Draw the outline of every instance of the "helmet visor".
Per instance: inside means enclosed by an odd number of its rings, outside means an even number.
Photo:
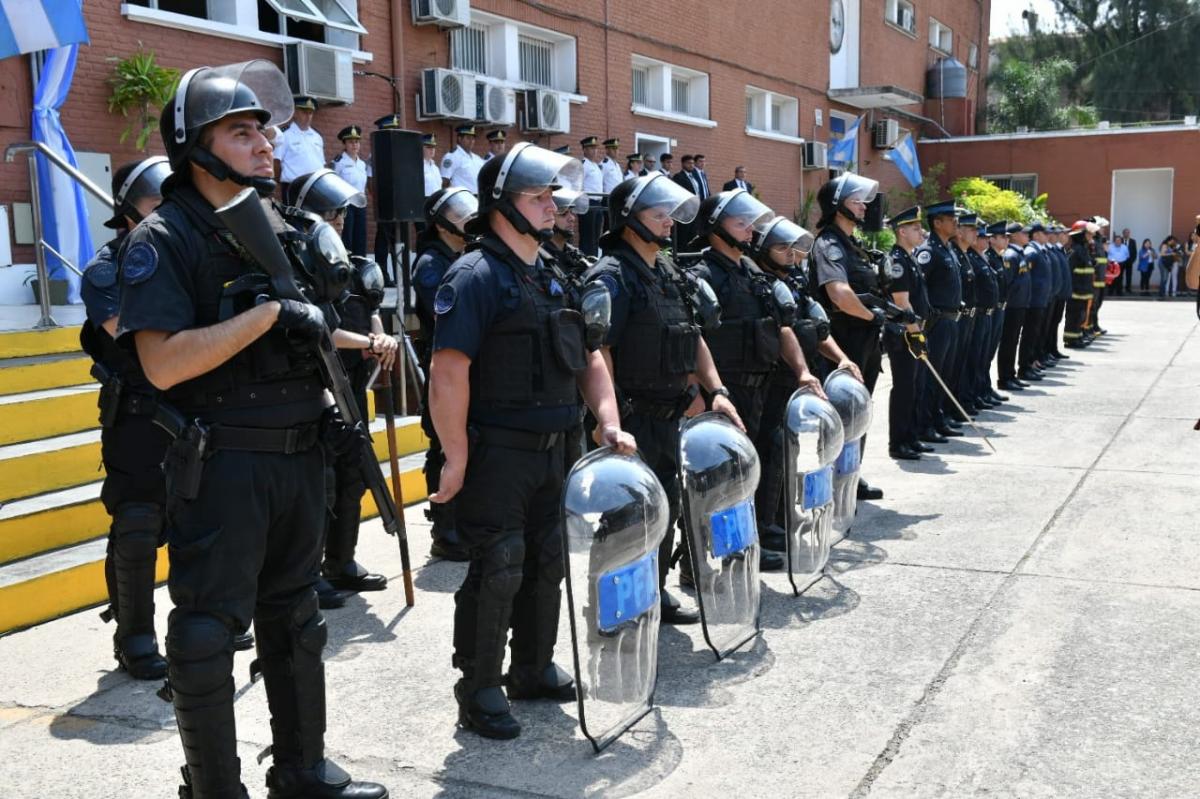
[[[763,230],[760,249],[767,251],[775,247],[784,246],[797,251],[800,255],[806,255],[811,251],[814,240],[814,236],[808,231],[785,217],[777,216],[767,224]]]
[[[475,196],[465,189],[449,190],[433,210],[433,215],[442,219],[447,223],[458,230],[463,231],[467,222],[476,216],[478,212],[478,202]]]
[[[331,170],[323,169],[313,173],[304,180],[296,198],[295,205],[309,211],[322,214],[352,206],[363,209],[366,205],[366,197],[347,182]]]
[[[874,200],[878,192],[879,185],[877,181],[848,172],[836,179],[834,198],[834,205],[854,199],[869,203]]]
[[[589,207],[589,198],[587,194],[573,189],[561,188],[553,192],[554,202],[559,213],[571,211],[578,215],[586,214]]]
[[[201,127],[236,112],[245,111],[257,112],[264,125],[282,125],[291,119],[294,109],[292,96],[287,80],[277,66],[265,60],[254,60],[214,68],[204,67],[189,71],[182,79],[176,91],[175,106],[176,141],[183,142],[187,130]]]
[[[630,194],[626,204],[627,213],[633,214],[650,209],[664,218],[669,217],[674,221],[683,224],[688,224],[695,219],[700,203],[699,198],[662,174],[638,177],[638,183]]]
[[[759,229],[771,221],[775,216],[773,211],[744,190],[731,191],[729,197],[718,204],[714,210],[714,222],[718,223],[727,219],[732,219],[749,226]]]
[[[530,143],[522,142],[511,149],[501,166],[493,191],[494,198],[498,199],[501,193],[527,193],[540,191],[549,188],[567,188],[582,192],[583,165],[579,160],[537,146]]]

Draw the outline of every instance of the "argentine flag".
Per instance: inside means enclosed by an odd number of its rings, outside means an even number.
[[[893,162],[901,172],[911,186],[915,187],[921,184],[923,180],[918,159],[915,141],[910,133],[901,140],[892,151],[884,154],[884,158]]]
[[[859,116],[852,124],[848,126],[840,139],[831,143],[827,152],[827,160],[830,167],[843,169],[856,161],[858,134],[859,128],[863,118]]]
[[[56,48],[72,44],[85,43],[89,41],[80,0],[0,0],[0,58]]]

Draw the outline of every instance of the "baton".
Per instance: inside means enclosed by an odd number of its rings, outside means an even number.
[[[949,389],[936,369],[929,360],[927,354],[922,354],[919,359],[923,361],[946,395],[954,405],[965,422],[971,426],[983,439],[993,453],[997,452],[993,444],[983,431],[973,421],[965,410],[957,400]]]
[[[395,368],[394,364],[387,370],[379,373],[375,385],[380,391],[383,400],[387,444],[393,494],[397,508],[396,519],[398,538],[402,563],[402,570],[406,607],[413,607],[415,602],[407,535],[406,522],[404,515],[404,504],[398,459],[394,410],[394,402],[392,377]]]

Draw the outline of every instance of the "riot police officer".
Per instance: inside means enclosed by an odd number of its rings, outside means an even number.
[[[543,253],[548,256],[561,271],[574,278],[581,278],[595,265],[595,259],[584,254],[574,243],[580,218],[589,211],[589,195],[568,189],[558,189],[553,194],[556,208],[553,235],[543,246]]]
[[[336,303],[339,325],[333,336],[348,376],[361,419],[368,419],[367,388],[376,362],[382,370],[391,370],[398,348],[396,339],[385,334],[378,310],[383,300],[383,273],[375,262],[353,257],[345,273],[345,289]],[[334,453],[333,466],[336,484],[335,498],[328,517],[321,578],[316,588],[322,609],[342,607],[349,592],[384,590],[387,584],[386,576],[369,572],[354,560],[361,517],[361,500],[367,489],[360,470],[361,450],[352,445]],[[289,205],[319,216],[340,235],[350,208],[363,209],[366,204],[365,196],[331,170],[323,169],[300,177],[288,185],[284,201]],[[344,439],[353,445],[353,436]]]
[[[415,244],[418,257],[414,266],[415,307],[422,333],[416,347],[421,366],[428,377],[436,319],[434,309],[436,291],[450,266],[466,248],[468,236],[464,227],[478,213],[478,203],[474,195],[462,188],[439,189],[427,198],[424,205],[425,227]],[[453,502],[429,503],[426,513],[431,523],[431,555],[447,560],[465,562],[468,558],[467,550],[455,527]],[[444,459],[443,452],[429,413],[428,391],[426,386],[421,418],[422,429],[430,441],[425,458],[424,473],[428,496],[436,492]]]
[[[665,589],[681,502],[678,472],[679,423],[696,395],[690,384],[699,384],[712,408],[739,420],[701,331],[716,326],[720,312],[710,286],[680,269],[662,250],[670,244],[673,225],[691,223],[700,204],[698,198],[662,174],[651,174],[622,181],[609,196],[610,230],[600,239],[604,254],[586,277],[603,285],[612,299],[612,321],[602,351],[622,400],[623,426],[637,438],[641,455],[663,485],[668,499],[669,522],[659,555],[659,581],[663,623],[690,624],[700,620],[696,610],[683,608]]]
[[[912,322],[897,330],[898,324],[885,326],[883,341],[888,354],[892,377],[892,387],[889,399],[889,456],[897,460],[920,460],[922,453],[934,450],[920,441],[917,414],[917,360],[927,354],[927,342],[919,323]],[[923,320],[929,313],[930,308],[923,275],[911,255],[924,241],[922,223],[924,216],[921,206],[914,206],[893,216],[889,221],[897,239],[891,251],[890,301],[898,307],[908,309]]]
[[[276,66],[262,60],[215,68],[203,67],[186,72],[159,124],[173,172],[164,185],[164,203],[129,235],[120,255],[122,289],[119,334],[134,347],[147,377],[179,413],[179,428],[165,460],[172,610],[167,639],[168,677],[186,761],[180,797],[243,797],[234,720],[233,636],[254,621],[258,657],[252,669],[264,679],[271,720],[273,765],[267,772],[268,797],[329,797],[385,799],[388,791],[378,784],[357,782],[324,756],[324,669],[321,657],[327,634],[314,589],[320,556],[325,508],[324,456],[319,441],[327,397],[315,355],[315,340],[327,330],[326,314],[308,301],[268,298],[268,285],[215,212],[250,186],[264,197],[273,192],[272,149],[262,129],[290,118],[292,103],[288,83]],[[295,231],[276,211],[265,208],[273,229],[292,246],[297,263],[320,247],[335,255],[342,242],[327,225],[311,236]],[[319,278],[316,261],[305,261],[304,283],[315,290]]]
[[[924,277],[929,306],[924,328],[929,363],[944,378],[955,358],[958,337],[957,327],[962,305],[961,271],[949,243],[957,231],[957,208],[952,200],[925,207],[925,214],[930,235],[927,241],[916,249],[914,258]],[[962,435],[946,413],[947,401],[942,388],[931,374],[921,373],[918,379],[920,440],[927,443],[946,443],[947,438]]]
[[[817,199],[821,212],[810,268],[817,299],[828,311],[831,322],[831,334],[840,347],[859,367],[868,391],[873,392],[882,364],[880,331],[885,322],[885,314],[880,308],[868,308],[859,298],[859,294],[881,295],[879,274],[853,236],[855,229],[865,222],[866,207],[878,194],[878,182],[847,172],[827,182],[818,190]],[[870,486],[860,477],[858,499],[881,499],[884,492]]]
[[[431,417],[446,457],[433,503],[456,498],[456,527],[472,554],[468,572],[455,598],[453,665],[463,673],[454,690],[461,726],[486,737],[513,738],[521,728],[511,713],[508,699],[574,699],[574,681],[553,662],[564,571],[559,513],[564,473],[565,433],[578,422],[580,391],[595,415],[599,441],[626,453],[634,451],[633,437],[622,430],[611,381],[601,353],[588,350],[589,331],[572,298],[538,254],[540,243],[552,233],[555,208],[552,191],[565,185],[578,190],[582,181],[581,162],[523,142],[485,164],[479,174],[480,210],[467,231],[482,234],[481,242],[454,263],[434,296],[436,321],[429,393]],[[508,627],[512,626],[512,655],[507,678],[501,676]]]
[[[166,675],[167,664],[159,652],[154,627],[154,597],[156,554],[163,532],[165,496],[160,465],[169,440],[166,432],[151,421],[156,410],[156,392],[133,357],[114,341],[119,319],[120,291],[116,255],[127,233],[161,202],[161,183],[171,171],[166,157],[158,156],[124,165],[113,173],[112,185],[115,214],[105,225],[116,230],[116,238],[104,245],[85,269],[80,293],[88,315],[80,331],[81,348],[96,361],[92,373],[101,383],[100,397],[101,453],[106,472],[100,498],[112,519],[104,565],[110,607],[101,616],[118,624],[113,637],[114,656],[119,667],[136,679],[160,679]]]

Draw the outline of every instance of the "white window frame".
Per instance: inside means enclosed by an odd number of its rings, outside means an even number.
[[[974,42],[970,42],[967,51],[967,67],[973,70],[978,70],[979,66],[979,59],[980,53],[978,44]]]
[[[645,103],[631,102],[631,113],[643,116],[708,128],[717,127],[717,122],[709,118],[710,108],[709,94],[710,78],[707,73],[633,53],[631,61],[631,95],[632,91],[632,73],[634,69],[645,69],[647,74]],[[687,82],[687,113],[680,113],[673,109],[673,82],[682,80]]]
[[[1038,173],[1013,173],[1009,174],[982,175],[983,179],[999,184],[999,180],[1007,182],[1007,186],[1001,186],[1001,188],[1006,188],[1034,200],[1038,195],[1038,188],[1039,178]],[[1018,181],[1025,180],[1032,180],[1032,192],[1027,195],[1018,189],[1011,188],[1014,180]]]
[[[916,10],[914,3],[910,0],[885,0],[885,22],[892,27],[914,38],[917,36]],[[906,12],[911,25],[903,25],[903,19],[902,10]]]
[[[259,30],[258,8],[256,0],[208,0],[209,18],[201,18],[157,9],[157,0],[150,0],[150,6],[121,3],[120,14],[131,21],[238,41],[275,46],[280,46],[300,41],[293,37]],[[358,48],[359,36],[343,30],[326,27],[326,44],[350,51],[354,63],[371,63],[374,54]],[[341,0],[344,9],[353,0]]]
[[[587,98],[576,93],[577,45],[576,37],[471,8],[470,26],[484,29],[486,39],[486,70],[474,73],[484,75],[505,86],[516,89],[537,88],[554,90],[565,94],[574,102],[585,102]],[[547,86],[522,80],[520,68],[520,46],[522,38],[548,44],[551,49],[551,84]]]
[[[931,16],[929,19],[929,46],[936,51],[947,55],[951,55],[953,50],[953,32],[951,28],[935,18]]]
[[[853,114],[832,109],[829,109],[829,115],[830,119],[840,119],[843,123],[844,129],[848,129],[855,121],[859,115]],[[834,132],[831,124],[830,124],[827,138],[828,146],[832,147],[835,142],[840,140],[833,139]],[[836,175],[842,174],[846,169],[830,165],[829,171]],[[861,149],[863,145],[860,138],[858,145],[858,154],[861,158]],[[861,164],[855,164],[856,168],[861,168]],[[861,127],[858,134],[862,135]]]
[[[803,145],[804,140],[799,134],[800,104],[798,98],[777,93],[747,84],[745,91],[748,114],[745,127],[745,135]],[[772,129],[771,115],[773,106],[780,106],[781,116],[779,130]]]

